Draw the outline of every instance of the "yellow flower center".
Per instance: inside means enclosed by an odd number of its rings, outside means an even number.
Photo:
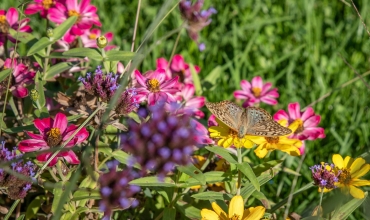
[[[53,6],[54,5],[53,0],[43,0],[42,3],[43,8],[47,10]]]
[[[261,91],[261,89],[257,87],[253,87],[252,90],[252,94],[253,92],[254,96],[258,98],[259,97],[260,97],[262,89]]]
[[[265,137],[266,141],[271,144],[275,144],[279,143],[279,137]]]
[[[0,33],[5,33],[7,34],[9,30],[9,24],[6,19],[6,16],[4,15],[0,15]]]
[[[69,17],[73,16],[77,16],[78,18],[76,22],[77,23],[81,20],[80,13],[79,13],[75,10],[70,10],[68,11],[68,15]]]
[[[295,132],[294,130],[294,134],[296,134],[300,133],[304,130],[303,121],[301,119],[297,119],[292,123],[296,122],[298,124],[298,128],[297,128]]]
[[[95,40],[97,38],[96,34],[89,34],[88,38],[92,40]]]
[[[150,92],[151,92],[155,93],[160,91],[160,84],[158,80],[156,79],[151,79],[149,80],[148,80],[147,84],[149,88]]]
[[[54,147],[58,145],[61,142],[62,138],[61,132],[60,132],[59,128],[51,128],[51,130],[46,133],[47,135],[47,142],[50,147]]]
[[[349,185],[352,179],[351,177],[350,170],[349,168],[344,168],[340,170],[342,171],[341,172],[338,178],[339,179],[339,183],[341,183],[345,185]]]
[[[236,137],[238,136],[238,132],[232,129],[229,129],[229,136]]]
[[[5,24],[6,20],[6,16],[4,15],[0,15],[0,23]]]
[[[228,219],[233,220],[239,220],[239,218],[240,220],[239,215],[235,214],[230,218]]]

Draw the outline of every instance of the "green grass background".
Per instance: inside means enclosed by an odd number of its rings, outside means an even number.
[[[261,104],[272,114],[281,109],[286,109],[288,103],[299,102],[303,108],[332,90],[333,94],[313,106],[316,113],[322,116],[320,126],[325,128],[326,139],[306,142],[306,155],[296,187],[298,189],[311,181],[311,175],[309,167],[322,161],[331,161],[332,154],[338,153],[355,157],[369,151],[370,115],[370,90],[360,79],[341,89],[336,89],[357,76],[344,62],[339,54],[350,63],[357,72],[362,74],[369,70],[370,44],[369,37],[349,1],[331,0],[316,1],[312,0],[259,1],[243,0],[215,0],[205,2],[205,6],[214,6],[219,13],[212,16],[213,22],[202,31],[200,41],[206,43],[206,51],[199,52],[196,44],[189,39],[184,29],[175,52],[184,55],[186,61],[201,66],[200,78],[203,83],[203,95],[210,101],[233,99],[233,91],[240,89],[240,80],[244,79],[249,80],[258,75],[278,88],[280,94],[279,105],[272,107]],[[130,50],[138,1],[118,0],[92,0],[92,4],[97,5],[103,32],[111,31],[115,34],[114,43],[125,50]],[[160,38],[183,24],[177,7],[161,24],[145,47],[156,44],[154,50],[148,54],[139,68],[143,72],[155,68],[156,58],[163,57],[169,59],[177,34],[159,42]],[[262,187],[264,193],[270,200],[277,202],[288,195],[294,175],[280,173],[272,182]],[[137,33],[136,46],[143,40],[144,34],[156,16],[163,2],[158,0],[143,0]],[[313,188],[293,199],[291,210],[300,213],[318,204],[319,195]],[[366,24],[370,24],[370,1],[364,0],[355,2]],[[284,165],[294,171],[298,165],[300,158],[288,158]],[[364,219],[366,214],[361,208],[348,219]],[[1,1],[0,9],[18,5],[17,1]],[[31,16],[33,28],[39,24],[36,16]],[[273,153],[269,159],[281,158],[285,154]],[[363,78],[369,84],[370,75]],[[211,85],[204,80],[208,76],[207,81],[215,84]],[[261,162],[253,157],[255,163]],[[39,25],[40,30],[44,27]]]

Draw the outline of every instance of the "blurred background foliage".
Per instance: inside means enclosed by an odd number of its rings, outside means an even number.
[[[349,82],[358,76],[343,60],[341,56],[361,75],[369,71],[370,44],[369,36],[349,0],[265,0],[261,1],[241,0],[205,0],[205,8],[212,6],[219,12],[213,18],[212,23],[202,31],[200,41],[206,44],[206,51],[200,52],[196,44],[190,40],[185,30],[181,31],[178,45],[175,52],[184,56],[186,61],[201,66],[200,77],[204,96],[210,101],[233,100],[233,91],[240,89],[240,80],[244,79],[249,80],[258,75],[278,88],[280,93],[279,104],[273,107],[260,105],[273,114],[278,110],[287,108],[288,103],[299,102],[302,107],[306,106],[328,93],[332,92],[329,96],[313,106],[316,113],[322,115],[320,126],[325,128],[326,138],[306,143],[306,153],[295,189],[299,189],[311,181],[311,173],[309,167],[322,161],[331,161],[332,154],[337,153],[356,157],[369,151],[370,115],[370,88],[361,80]],[[114,43],[124,50],[130,50],[138,1],[120,0],[91,0],[92,4],[96,5],[102,24],[103,33],[110,31],[115,34]],[[177,32],[163,41],[162,37],[181,26],[183,22],[176,7],[160,25],[146,45],[146,49],[154,45],[153,49],[144,60],[138,69],[142,72],[155,68],[156,58],[163,57],[169,59],[177,36]],[[286,197],[290,192],[294,175],[284,172],[276,176],[271,183],[261,188],[268,199],[275,203]],[[164,1],[160,0],[142,0],[135,49],[142,42],[144,34],[156,16]],[[304,192],[293,199],[290,211],[302,213],[318,205],[319,195],[314,188]],[[354,1],[365,23],[370,26],[370,0]],[[287,157],[284,166],[295,171],[302,159]],[[370,205],[368,201],[352,215],[349,219],[359,219],[368,218],[363,208]],[[39,15],[31,16],[32,25],[40,34],[45,27],[40,24]],[[1,1],[0,5],[1,9],[19,5],[18,1]],[[267,160],[286,157],[283,153],[273,152]],[[262,161],[251,155],[251,160],[255,165]],[[369,84],[370,76],[364,76],[364,81]],[[348,86],[340,88],[343,84],[348,82]],[[171,1],[171,8],[177,1]]]

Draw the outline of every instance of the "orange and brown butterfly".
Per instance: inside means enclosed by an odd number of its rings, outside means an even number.
[[[216,102],[215,103],[207,102],[205,103],[206,107],[220,120],[232,129],[238,133],[238,137],[241,138],[247,135],[261,136],[268,137],[275,137],[287,135],[293,132],[290,129],[282,126],[274,120],[268,112],[261,108],[253,107],[242,108],[242,107],[230,101],[224,100],[226,101]]]

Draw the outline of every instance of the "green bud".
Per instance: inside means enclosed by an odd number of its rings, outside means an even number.
[[[46,36],[50,38],[51,37],[52,37],[54,33],[53,34],[53,29],[52,28],[48,28],[46,34]]]
[[[37,90],[36,89],[32,89],[30,93],[30,97],[33,102],[36,102],[39,98],[39,94]]]
[[[108,43],[108,42],[105,36],[101,36],[97,38],[97,46],[100,48],[104,48]]]

